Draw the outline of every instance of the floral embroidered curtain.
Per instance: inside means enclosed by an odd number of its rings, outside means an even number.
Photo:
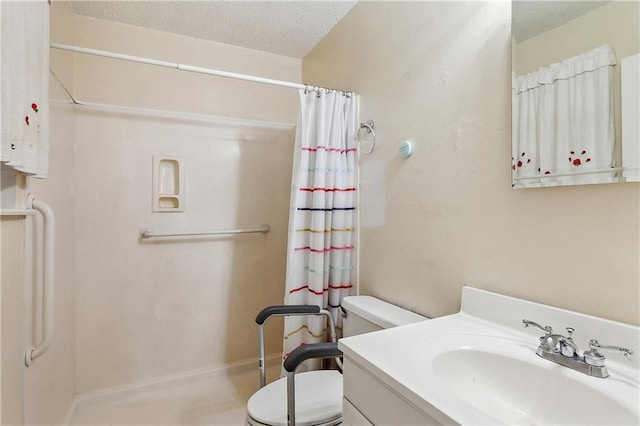
[[[0,130],[1,137],[0,152],[0,162],[18,171],[40,178],[46,177],[48,170],[48,124],[49,119],[48,102],[49,44],[49,5],[47,0],[36,0],[32,1],[0,1],[0,24],[1,57],[0,74],[1,113]]]
[[[512,171],[518,186],[552,186],[556,185],[615,182],[614,172],[600,173],[582,173],[604,170],[614,167],[613,67],[617,63],[613,49],[605,45],[523,76],[513,76],[512,97],[513,110],[512,137]],[[543,175],[538,179],[527,179]],[[575,171],[581,174],[571,176]]]

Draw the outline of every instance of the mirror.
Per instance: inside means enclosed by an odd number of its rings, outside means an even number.
[[[557,1],[513,0],[512,5],[512,108],[513,120],[512,137],[512,187],[519,188],[640,181],[640,140],[638,118],[639,79],[638,62],[640,47],[640,1]]]

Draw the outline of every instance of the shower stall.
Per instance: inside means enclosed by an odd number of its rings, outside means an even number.
[[[16,181],[17,197],[31,193],[50,201],[57,220],[56,258],[55,326],[46,321],[48,295],[38,262],[43,243],[40,220],[28,209],[14,216],[3,216],[2,385],[0,418],[10,424],[74,424],[85,421],[82,409],[144,391],[155,392],[255,370],[257,333],[252,318],[263,306],[283,303],[287,239],[298,100],[296,89],[314,89],[301,83],[301,60],[173,35],[75,15],[68,5],[54,2],[51,7],[50,89],[49,94],[51,155],[49,179]],[[28,364],[7,356],[7,343],[22,348],[40,340],[52,346],[48,354]],[[274,354],[273,365],[280,364],[283,326],[272,327],[266,339],[268,353]],[[244,398],[247,388],[242,379],[226,383]],[[168,62],[173,59],[210,66],[196,67]],[[247,74],[218,71],[214,68],[239,69]],[[16,332],[15,321],[22,318],[24,326]],[[190,412],[192,422],[199,414]]]

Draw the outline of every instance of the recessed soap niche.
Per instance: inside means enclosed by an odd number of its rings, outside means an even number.
[[[184,161],[183,157],[167,156],[157,156],[153,155],[153,171],[152,212],[182,212],[185,210],[184,177]]]

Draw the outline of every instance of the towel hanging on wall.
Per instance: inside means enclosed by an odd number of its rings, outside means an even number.
[[[48,100],[49,36],[49,3],[45,0],[35,1],[0,1],[1,28],[1,60],[0,73],[1,113],[0,132],[1,136],[0,161],[18,171],[40,178],[46,177],[48,169],[48,125],[49,121]]]

